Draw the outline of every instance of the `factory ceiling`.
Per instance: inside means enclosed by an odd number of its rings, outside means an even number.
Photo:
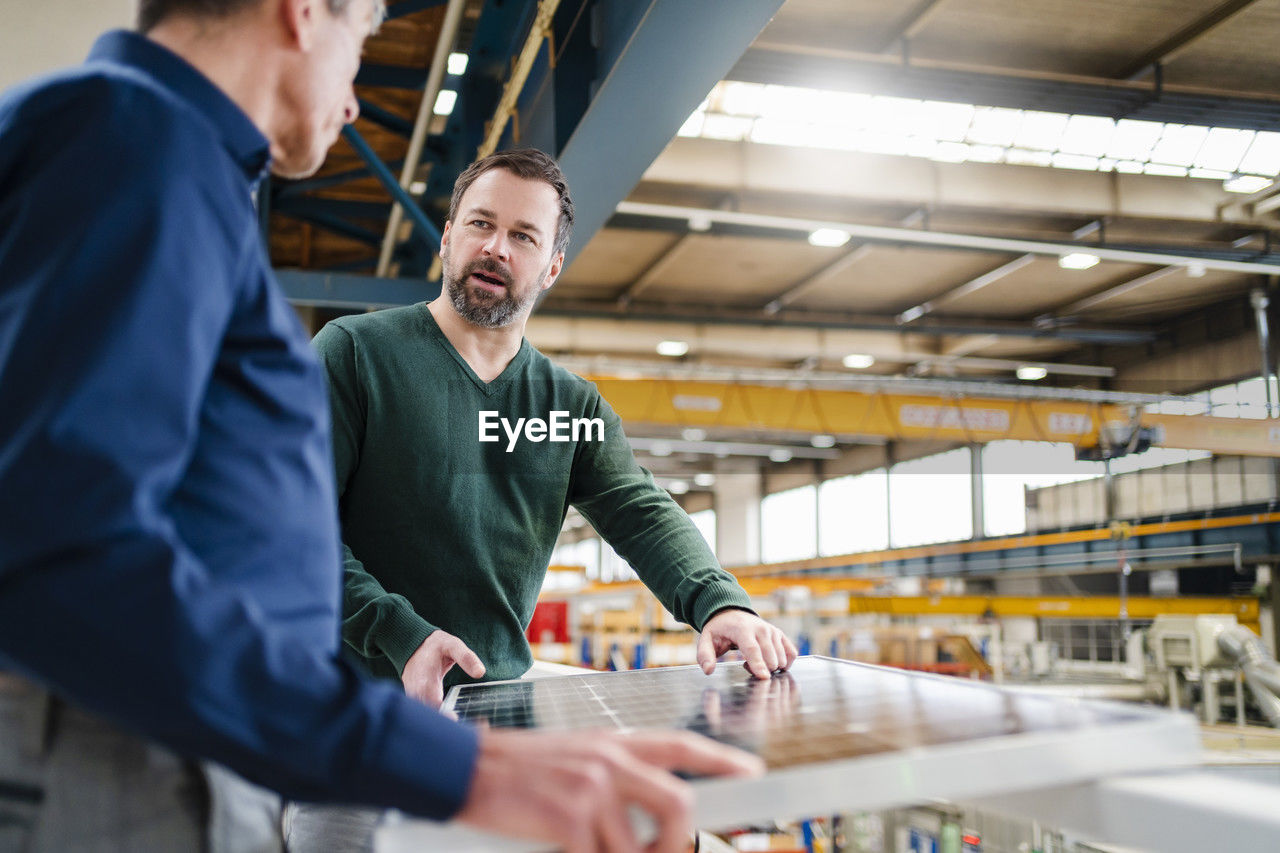
[[[569,265],[530,323],[529,336],[544,351],[578,365],[679,365],[687,377],[699,371],[906,377],[1016,385],[1018,367],[1043,368],[1045,385],[1156,394],[1189,392],[1245,376],[1244,360],[1175,371],[1143,370],[1157,355],[1218,338],[1252,337],[1251,290],[1272,288],[1280,257],[1271,242],[1280,200],[1280,73],[1271,55],[1280,37],[1280,0],[635,0],[399,0],[368,47],[357,87],[363,114],[312,180],[273,183],[261,200],[271,256],[288,291],[316,323],[339,313],[430,298],[438,289],[435,255],[452,179],[481,151],[526,144],[550,150],[564,163],[581,214]],[[770,443],[772,437],[725,432],[729,444]],[[636,428],[640,444],[672,437]]]

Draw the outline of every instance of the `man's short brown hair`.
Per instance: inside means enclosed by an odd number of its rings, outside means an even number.
[[[263,0],[139,0],[137,20],[137,30],[142,33],[147,33],[163,20],[174,15],[184,15],[201,18],[224,18],[260,4]],[[325,0],[330,12],[336,15],[345,14],[352,0]],[[385,0],[376,0],[375,24],[382,19],[385,8]]]
[[[564,174],[553,158],[538,149],[526,148],[495,153],[473,163],[456,180],[450,202],[448,218],[451,222],[455,219],[462,197],[474,181],[483,174],[494,169],[504,169],[523,179],[543,181],[555,189],[559,202],[559,214],[552,255],[565,251],[571,235],[574,216],[574,208]]]

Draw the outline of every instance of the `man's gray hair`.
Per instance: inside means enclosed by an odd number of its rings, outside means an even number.
[[[137,30],[142,33],[148,32],[165,19],[173,15],[184,15],[201,18],[224,18],[260,4],[264,0],[138,0]],[[345,15],[353,0],[325,0],[327,6],[333,15]],[[384,19],[386,13],[385,0],[374,0],[374,28]]]

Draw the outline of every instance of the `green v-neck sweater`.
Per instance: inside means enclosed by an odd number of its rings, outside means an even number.
[[[525,340],[504,372],[490,383],[482,382],[444,335],[424,303],[339,319],[324,326],[314,341],[328,374],[332,402],[334,454],[345,557],[343,640],[373,674],[398,678],[407,660],[436,627],[460,637],[484,661],[487,681],[519,677],[533,662],[525,635],[567,507],[576,506],[676,618],[697,628],[724,607],[751,608],[747,594],[719,564],[686,514],[635,460],[619,419],[592,384],[556,366]],[[515,429],[518,418],[541,419],[549,428]],[[456,666],[446,680],[446,688],[470,680]]]

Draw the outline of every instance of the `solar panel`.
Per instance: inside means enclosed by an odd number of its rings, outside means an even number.
[[[454,687],[443,706],[465,721],[485,720],[492,726],[557,730],[662,728],[691,730],[761,755],[769,771],[759,779],[694,779],[697,822],[704,828],[732,826],[770,818],[795,818],[855,810],[875,810],[939,799],[955,800],[1068,783],[1112,774],[1196,763],[1199,752],[1198,726],[1190,715],[1131,705],[1048,696],[988,684],[809,655],[767,681],[751,679],[740,665],[721,663],[710,677],[694,666],[510,681]]]

